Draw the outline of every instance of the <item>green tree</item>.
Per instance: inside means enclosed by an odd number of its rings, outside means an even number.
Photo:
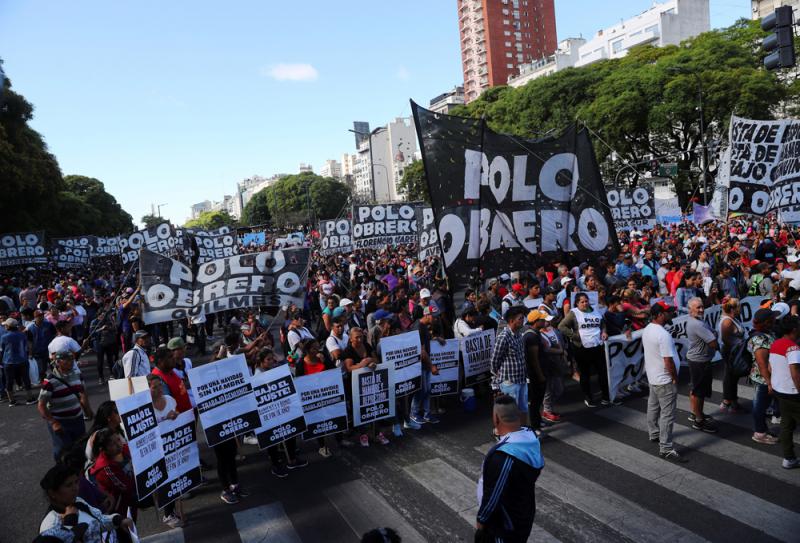
[[[225,210],[219,211],[207,211],[203,212],[195,219],[187,221],[184,226],[187,228],[194,228],[206,230],[214,230],[223,226],[227,226],[234,228],[238,226],[237,221]]]
[[[255,194],[249,199],[242,212],[242,224],[252,226],[266,224],[270,222],[271,218],[268,206],[267,199],[266,188]]]
[[[68,192],[78,197],[99,215],[95,221],[85,225],[90,232],[99,235],[113,235],[132,231],[133,227],[132,217],[125,211],[112,195],[106,192],[104,184],[95,178],[77,175],[68,175],[63,178]]]
[[[424,169],[422,161],[418,160],[412,162],[409,166],[405,168],[401,181],[398,184],[398,190],[405,195],[405,199],[410,202],[423,201],[430,204],[430,198]]]
[[[151,214],[145,214],[141,219],[142,225],[143,223],[144,228],[153,228],[164,222],[163,218],[159,216]]]
[[[297,225],[307,223],[314,224],[317,220],[335,218],[345,205],[350,196],[350,190],[347,185],[330,178],[324,178],[310,172],[305,172],[300,174],[287,176],[279,180],[269,187],[261,191],[267,207],[269,217],[276,226]],[[253,207],[261,205],[260,200]],[[249,224],[259,224],[254,221]]]

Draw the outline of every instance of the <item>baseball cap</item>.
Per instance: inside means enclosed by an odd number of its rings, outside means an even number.
[[[427,316],[429,315],[433,316],[437,316],[439,313],[439,309],[436,305],[432,304],[427,306],[423,309],[423,315]]]
[[[520,283],[516,283],[512,285],[512,291],[516,293],[523,293],[526,291],[525,290],[524,286]]]
[[[425,288],[424,288],[420,290],[419,295],[421,299],[427,298],[431,298],[431,293],[429,289]]]
[[[533,310],[528,313],[527,318],[528,323],[533,324],[538,320],[542,320],[549,321],[553,320],[553,316],[545,312],[537,310]]]
[[[375,321],[385,320],[393,318],[393,314],[390,312],[384,309],[380,309],[375,312],[374,317]]]
[[[3,323],[4,326],[11,327],[16,327],[18,326],[18,322],[16,319],[12,318],[7,318]]]
[[[61,350],[63,351],[59,351],[54,354],[55,359],[60,360],[69,360],[74,359],[74,356],[72,352],[65,350]]]
[[[136,340],[149,336],[149,333],[145,330],[139,330],[135,332],[133,336],[134,340]]]
[[[568,277],[563,277],[560,281],[561,285],[564,286],[568,283],[574,280],[571,277],[567,276]]]
[[[778,319],[785,317],[786,315],[790,313],[790,307],[787,303],[783,302],[779,302],[772,306],[772,311],[779,313]]]
[[[764,308],[757,310],[753,317],[753,323],[761,323],[765,322],[771,318],[778,318],[782,316],[780,311]]]
[[[651,317],[655,317],[662,314],[676,311],[674,307],[662,301],[659,301],[652,305],[650,309],[650,313]]]
[[[332,313],[332,317],[335,319],[345,314],[346,312],[345,308],[340,306],[340,307],[335,308]]]
[[[166,347],[170,350],[175,350],[185,348],[185,341],[180,337],[174,337],[169,340]]]
[[[354,304],[353,303],[353,301],[347,298],[342,298],[339,303],[339,307],[342,308],[346,307],[346,306]]]
[[[489,286],[492,286],[498,283],[499,282],[497,278],[490,278],[488,282]]]
[[[509,274],[505,273],[504,273],[500,275],[499,278],[502,281],[508,281],[510,278]]]
[[[545,292],[547,294],[556,294],[560,291],[553,285],[550,285],[546,287]]]

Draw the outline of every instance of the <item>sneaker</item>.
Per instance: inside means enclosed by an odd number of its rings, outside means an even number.
[[[360,445],[363,447],[369,447],[369,440],[367,435],[366,434],[362,434],[359,439]]]
[[[604,406],[621,406],[623,402],[621,402],[615,398],[614,400],[607,400],[605,399],[601,400],[601,405]]]
[[[14,407],[18,405],[18,402],[16,400],[12,400],[10,401],[9,402],[9,407]]]
[[[303,468],[308,466],[308,461],[304,459],[297,457],[294,461],[293,463],[288,463],[287,466],[288,469],[291,470]]]
[[[778,438],[767,433],[761,433],[757,432],[752,435],[752,440],[758,443],[765,444],[773,445],[778,443]]]
[[[672,462],[677,463],[685,463],[689,461],[674,450],[669,450],[671,451],[660,452],[659,455],[662,459]]]
[[[284,478],[288,477],[288,471],[287,467],[283,464],[279,464],[277,465],[273,465],[271,469],[271,473],[276,477],[280,478]]]
[[[355,446],[355,443],[351,440],[346,438],[342,438],[340,442],[339,440],[339,445],[344,448],[351,448]]]
[[[234,494],[239,498],[246,498],[250,496],[250,493],[247,491],[242,489],[240,485],[231,485],[230,491]]]
[[[771,423],[777,425],[781,424],[781,417],[779,416],[775,416],[773,415],[771,419]]]
[[[435,416],[431,414],[429,414],[423,418],[424,423],[438,424],[441,420]]]
[[[37,399],[33,398],[30,398],[26,400],[25,404],[28,405],[33,405],[37,403]]]
[[[713,423],[714,419],[714,418],[708,415],[703,414],[703,420],[712,421]],[[690,413],[687,419],[691,422],[695,422],[695,415],[692,413]]]
[[[403,436],[402,428],[400,424],[399,423],[395,423],[392,427],[392,431],[394,436],[399,438]]]
[[[424,418],[417,416],[413,415],[409,417],[409,421],[414,423],[420,426],[426,422]]]
[[[376,437],[376,440],[382,445],[388,445],[390,442],[385,436],[382,432],[379,432]]]
[[[561,415],[557,414],[558,413],[548,411],[544,411],[542,414],[542,418],[553,423],[561,421]]]
[[[329,458],[333,455],[329,448],[325,446],[319,449],[318,452],[323,458]]]
[[[629,387],[629,391],[632,393],[640,393],[643,391],[638,383],[636,384],[634,384]]]
[[[167,516],[163,516],[162,523],[169,525],[172,528],[178,528],[183,526],[183,522],[180,518],[173,514]]]
[[[659,436],[651,436],[650,438],[649,436],[649,441],[653,443],[655,443],[659,442]]]
[[[227,491],[223,491],[220,495],[220,499],[227,504],[236,504],[240,501],[238,497],[233,492]]]
[[[410,429],[417,430],[421,429],[421,424],[415,421],[412,418],[404,422],[403,427],[405,429]]]
[[[782,461],[782,467],[785,469],[794,469],[800,467],[800,462],[797,458],[789,459],[784,458]]]
[[[596,408],[600,405],[594,401],[589,399],[585,399],[584,402],[585,405],[590,408]]]
[[[243,438],[243,443],[246,445],[251,445],[258,446],[258,440],[256,436],[254,435],[248,435]]]
[[[692,425],[692,428],[698,430],[708,433],[715,433],[718,431],[717,427],[713,424],[714,423],[707,418],[705,420],[699,421],[695,420]]]

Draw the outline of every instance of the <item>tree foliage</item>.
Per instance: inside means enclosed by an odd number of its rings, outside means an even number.
[[[22,96],[12,90],[10,80],[6,77],[0,97],[0,176],[2,180],[3,196],[0,200],[0,232],[10,232],[32,230],[44,230],[50,235],[56,236],[94,234],[99,235],[112,235],[129,232],[133,227],[131,216],[122,209],[113,196],[106,192],[103,183],[93,178],[78,176],[63,177],[56,158],[49,152],[41,135],[31,128],[28,123],[33,117],[33,106]]]
[[[569,68],[530,82],[519,88],[502,87],[490,89],[478,99],[453,113],[475,117],[485,116],[491,129],[530,138],[539,137],[552,130],[561,130],[574,121],[583,122],[600,137],[594,137],[598,159],[605,162],[607,175],[614,175],[624,164],[637,164],[620,178],[644,172],[649,158],[654,156],[664,162],[678,162],[680,174],[677,184],[685,186],[699,175],[700,156],[704,140],[711,148],[710,174],[714,173],[715,157],[713,151],[726,136],[731,114],[758,119],[770,119],[777,115],[794,113],[791,106],[800,94],[800,84],[789,82],[761,67],[764,55],[758,47],[764,35],[757,22],[742,19],[730,27],[701,34],[678,45],[659,48],[647,45],[634,48],[623,58],[597,62],[580,68]],[[701,133],[699,107],[701,88],[705,130]]]
[[[143,227],[147,229],[156,227],[165,221],[165,219],[157,215],[149,214],[145,214],[147,215],[142,216],[141,220]]]
[[[299,174],[286,176],[253,196],[245,207],[243,214],[243,223],[250,225],[262,224],[268,221],[279,227],[290,224],[295,225],[307,223],[313,224],[319,220],[336,218],[350,197],[350,189],[344,184],[331,178],[322,177],[311,172],[304,172]]]
[[[205,230],[214,230],[223,226],[227,226],[234,228],[238,226],[236,219],[231,216],[226,210],[216,211],[203,211],[197,218],[187,221],[184,226],[187,228],[193,228]]]
[[[405,168],[402,178],[398,184],[398,190],[405,195],[406,201],[412,202],[423,201],[430,204],[430,198],[423,163],[419,160],[415,160],[410,165]]]

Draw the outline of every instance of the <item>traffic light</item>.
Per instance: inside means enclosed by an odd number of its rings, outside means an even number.
[[[776,7],[775,12],[761,19],[761,27],[764,31],[773,32],[762,41],[762,48],[769,53],[764,60],[764,66],[769,70],[794,67],[796,63],[794,47],[793,20],[793,11],[791,6]]]

